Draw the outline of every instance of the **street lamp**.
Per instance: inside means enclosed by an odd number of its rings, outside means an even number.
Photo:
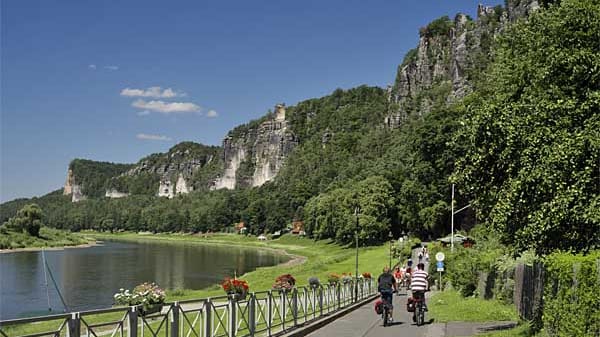
[[[358,301],[358,262],[359,244],[359,240],[358,236],[359,230],[359,217],[360,207],[356,205],[355,210],[356,223],[355,232],[356,250],[355,271],[355,285],[354,289],[355,301]]]
[[[390,231],[388,235],[388,237],[390,240],[390,247],[389,262],[389,266],[391,270],[392,256],[392,251],[393,235],[391,231]]]

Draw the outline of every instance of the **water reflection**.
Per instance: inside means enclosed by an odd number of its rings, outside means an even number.
[[[126,242],[107,241],[104,245],[82,249],[70,249],[55,251],[46,251],[46,258],[60,290],[70,311],[85,310],[106,307],[112,305],[112,296],[120,288],[132,288],[143,281],[154,281],[166,289],[186,288],[191,289],[199,289],[219,282],[226,276],[232,276],[235,270],[238,275],[255,269],[260,266],[274,265],[285,261],[286,257],[268,252],[229,246],[197,245],[186,243],[148,242],[131,243]],[[48,308],[41,252],[20,252],[0,255],[0,320],[48,313]],[[50,305],[54,313],[63,312],[64,308],[50,278],[48,276]]]

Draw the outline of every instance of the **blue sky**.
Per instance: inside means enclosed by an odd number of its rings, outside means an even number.
[[[92,1],[2,0],[1,5],[1,38],[0,201],[41,195],[61,187],[64,182],[69,161],[75,157],[114,162],[133,162],[150,153],[163,152],[178,142],[186,140],[217,145],[231,128],[259,117],[280,101],[290,105],[305,99],[323,96],[338,88],[349,88],[363,84],[385,86],[393,82],[397,66],[406,52],[418,43],[418,28],[443,15],[453,17],[458,11],[476,17],[477,1],[453,1],[441,0],[399,1],[310,0],[296,1]],[[503,3],[497,0],[485,2],[488,6]]]

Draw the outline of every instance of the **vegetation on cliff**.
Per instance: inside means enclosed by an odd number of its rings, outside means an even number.
[[[450,82],[443,81],[424,89],[403,103],[406,115],[399,128],[384,128],[383,119],[398,106],[382,89],[363,86],[347,90],[337,90],[325,97],[307,100],[287,108],[286,118],[299,141],[275,179],[258,188],[193,193],[168,200],[145,193],[118,200],[92,199],[74,204],[65,203],[53,195],[39,199],[51,226],[72,229],[174,231],[216,231],[231,228],[234,223],[244,221],[251,234],[271,232],[284,228],[294,220],[304,220],[308,235],[347,243],[353,230],[355,207],[360,206],[359,226],[362,243],[370,243],[385,240],[390,229],[396,236],[404,230],[425,238],[449,232],[451,182],[457,183],[457,207],[471,203],[471,208],[456,218],[457,227],[468,228],[477,220],[504,234],[502,239],[518,252],[533,246],[541,253],[558,248],[585,251],[599,246],[600,221],[599,210],[599,99],[600,12],[598,2],[568,0],[540,9],[527,20],[521,20],[495,38],[504,11],[497,9],[488,13],[491,29],[485,37],[479,36],[481,52],[475,55],[485,60],[477,63],[477,76],[469,76],[474,92],[464,99],[449,104]],[[435,39],[445,39],[443,32],[451,28],[447,17],[428,25],[428,33]],[[261,120],[234,129],[229,136],[239,136]],[[13,214],[19,202],[2,206],[2,216]],[[139,191],[144,192],[151,185],[140,183]],[[432,103],[423,111],[423,101]],[[416,56],[411,51],[407,63]]]

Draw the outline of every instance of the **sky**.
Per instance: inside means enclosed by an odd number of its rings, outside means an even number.
[[[182,140],[218,146],[230,129],[263,115],[277,103],[293,105],[302,100],[327,95],[337,88],[347,89],[364,84],[383,87],[393,83],[397,68],[406,52],[417,45],[419,28],[444,14],[452,18],[459,12],[476,17],[477,0],[430,0],[410,1],[388,0],[219,1],[89,0],[0,0],[0,202],[22,197],[40,196],[62,187],[65,182],[68,164],[74,157],[103,161],[133,163],[150,153],[164,152]],[[501,0],[488,0],[485,5],[502,4]]]

